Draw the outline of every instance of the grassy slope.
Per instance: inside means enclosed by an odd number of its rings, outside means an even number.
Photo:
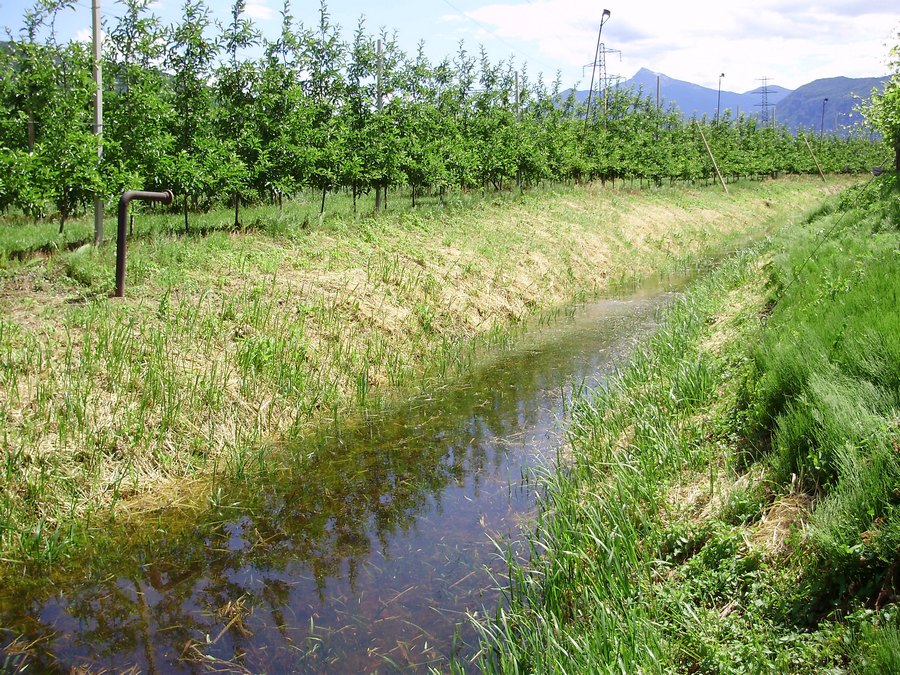
[[[258,448],[414,384],[449,376],[468,365],[474,344],[501,340],[522,316],[568,302],[615,279],[662,271],[756,235],[843,184],[800,179],[733,186],[730,198],[711,188],[638,192],[589,188],[539,192],[520,199],[476,203],[459,209],[403,211],[377,219],[355,219],[347,213],[310,228],[305,210],[245,210],[246,233],[217,230],[231,217],[227,211],[198,219],[204,234],[174,235],[179,217],[139,216],[136,239],[129,244],[126,300],[111,300],[114,245],[44,255],[0,258],[0,422],[3,430],[5,487],[0,505],[0,558],[16,561],[51,561],[79,538],[80,523],[119,504],[134,507],[175,499],[189,478],[212,471],[241,474]],[[8,251],[40,248],[19,229],[7,226],[0,235]]]
[[[900,672],[900,577],[900,278],[900,193],[872,187],[861,196],[851,191],[837,210],[824,208],[804,226],[783,230],[765,253],[741,256],[691,293],[670,315],[667,325],[611,389],[579,404],[572,433],[572,469],[548,477],[548,493],[535,536],[532,568],[514,570],[508,605],[485,630],[486,669],[507,672]]]

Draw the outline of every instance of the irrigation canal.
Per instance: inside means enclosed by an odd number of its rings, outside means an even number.
[[[466,615],[496,611],[506,574],[503,550],[526,555],[524,540],[536,507],[535,466],[552,466],[563,443],[567,406],[575,387],[594,388],[625,362],[637,341],[653,329],[659,310],[685,280],[640,288],[629,295],[592,302],[565,319],[529,332],[514,346],[464,378],[432,394],[415,398],[387,415],[327,435],[315,452],[294,448],[295,464],[274,472],[269,482],[240,486],[224,495],[211,517],[164,514],[132,543],[121,569],[86,573],[86,580],[66,588],[42,589],[28,597],[0,597],[0,645],[4,645],[6,668],[31,666],[28,671],[119,672],[132,667],[139,672],[381,672],[447,669],[451,654],[466,664],[477,654],[477,635]]]

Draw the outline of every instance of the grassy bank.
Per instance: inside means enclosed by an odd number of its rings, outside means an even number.
[[[402,212],[377,218],[355,218],[348,212],[311,225],[302,208],[245,210],[246,232],[224,229],[232,216],[226,211],[198,218],[196,231],[181,233],[179,216],[141,214],[129,250],[125,300],[111,300],[115,246],[56,250],[17,225],[3,226],[0,277],[0,421],[3,431],[5,487],[0,505],[0,555],[9,571],[58,560],[111,513],[137,510],[190,497],[195,476],[246,476],[272,443],[363,407],[378,405],[412,386],[426,386],[468,367],[475,348],[506,340],[522,317],[568,303],[615,280],[671,270],[761,234],[848,182],[796,179],[733,185],[729,197],[712,188],[633,191],[589,187],[541,191],[519,198]]]
[[[484,669],[500,672],[900,672],[900,609],[898,605],[900,535],[900,192],[890,179],[832,200],[800,227],[784,228],[766,248],[740,257],[696,289],[672,311],[665,326],[610,389],[578,404],[571,433],[572,463],[548,478],[547,492],[532,542],[533,558],[527,569],[513,565],[507,606],[484,628]]]

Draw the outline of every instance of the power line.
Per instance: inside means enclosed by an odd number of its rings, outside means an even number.
[[[770,90],[768,85],[769,81],[768,77],[764,76],[759,80],[762,84],[759,93],[761,96],[761,103],[757,104],[757,107],[761,107],[761,114],[760,119],[763,126],[768,126],[769,122],[769,110],[770,106],[768,102],[768,97]]]

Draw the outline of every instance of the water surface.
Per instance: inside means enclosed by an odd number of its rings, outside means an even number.
[[[83,583],[21,597],[0,597],[0,644],[5,646],[7,667],[67,671],[75,666],[118,671],[133,667],[142,672],[381,672],[447,669],[451,657],[467,664],[477,656],[477,636],[467,616],[496,610],[507,569],[502,553],[508,546],[520,557],[536,498],[533,467],[553,463],[563,443],[566,406],[574,387],[595,388],[625,361],[638,340],[652,330],[658,308],[674,296],[662,288],[644,289],[626,297],[597,301],[576,310],[571,317],[528,333],[520,342],[461,379],[385,414],[290,449],[295,460],[273,474],[267,484],[230,488],[212,514],[162,513],[129,543],[121,569],[90,573]]]

